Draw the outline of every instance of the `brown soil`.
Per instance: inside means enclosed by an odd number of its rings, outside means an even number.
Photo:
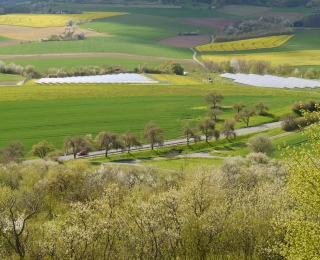
[[[305,15],[301,13],[285,12],[261,12],[251,15],[251,16],[256,18],[263,17],[281,17],[281,16],[286,19],[288,19],[292,22],[298,19],[303,17]]]
[[[232,23],[236,22],[236,20],[223,18],[184,18],[179,20],[179,22],[181,22],[195,25],[200,26],[206,27],[214,29],[219,29],[223,26],[226,26]]]
[[[46,39],[53,34],[60,35],[63,33],[63,27],[55,27],[41,28],[37,28],[18,26],[4,25],[0,25],[0,34],[5,37],[24,41],[39,41],[42,39]],[[78,28],[77,31],[83,32],[86,36],[105,36],[106,34],[96,32]]]
[[[3,46],[15,45],[21,43],[21,41],[8,41],[6,42],[0,42],[0,47]]]
[[[205,34],[207,35],[181,36],[175,36],[162,39],[159,41],[157,43],[169,45],[173,46],[184,47],[192,47],[201,45],[209,43],[211,40],[211,38],[209,34]]]
[[[0,82],[0,86],[10,86],[8,85],[12,86],[10,85],[15,85],[18,83],[16,82],[8,81],[10,82]]]

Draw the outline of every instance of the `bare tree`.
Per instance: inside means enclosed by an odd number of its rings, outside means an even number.
[[[235,128],[234,130],[235,121],[228,120],[224,122],[220,130],[220,133],[226,136],[226,137],[228,140],[230,136],[236,137]]]
[[[204,121],[199,123],[198,126],[199,130],[205,135],[206,141],[207,142],[210,137],[214,135],[213,134],[215,129],[215,124],[214,120],[213,120],[209,118],[205,118]]]
[[[105,155],[107,158],[108,156],[108,151],[112,149],[119,149],[123,148],[123,144],[121,142],[118,138],[117,134],[112,132],[100,132],[96,138],[96,142],[98,143],[99,148],[104,149],[106,150]]]
[[[246,105],[242,102],[236,102],[233,104],[233,108],[237,110],[238,114],[239,114],[239,113],[242,109],[246,107]]]
[[[225,98],[222,95],[222,94],[216,92],[212,92],[208,94],[205,97],[205,101],[210,104],[211,103],[213,104],[212,108],[216,108],[218,103],[219,103]]]
[[[155,125],[152,121],[145,126],[145,129],[143,133],[143,137],[146,138],[147,141],[150,142],[151,148],[153,150],[155,144],[162,145],[164,141],[163,132],[163,130]]]
[[[223,111],[219,109],[210,109],[207,114],[207,116],[215,121],[217,121],[219,116],[223,113]]]
[[[252,109],[246,109],[242,110],[239,114],[237,114],[234,116],[237,121],[243,121],[246,125],[248,128],[249,124],[250,118],[255,115],[255,111]]]
[[[269,105],[266,104],[260,101],[261,102],[259,102],[254,105],[254,109],[255,109],[259,111],[258,114],[261,115],[266,115],[268,110],[269,110]]]
[[[76,158],[76,154],[82,150],[86,150],[87,151],[91,150],[92,145],[90,139],[82,136],[78,136],[74,137],[67,136],[64,140],[64,146],[66,150],[67,150],[71,149],[74,156],[74,158]]]
[[[129,130],[128,131],[120,136],[121,141],[123,142],[124,148],[126,148],[129,154],[131,147],[136,146],[140,147],[141,146],[141,142],[138,139],[135,133],[134,133]]]
[[[197,142],[201,140],[201,138],[196,132],[196,130],[190,128],[189,124],[186,124],[183,129],[183,135],[185,135],[187,139],[187,145],[189,145],[190,140],[193,139],[194,139],[194,142]]]

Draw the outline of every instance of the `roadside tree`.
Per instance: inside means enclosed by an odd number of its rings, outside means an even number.
[[[159,127],[157,127],[152,121],[145,126],[145,129],[142,135],[150,143],[152,151],[154,148],[154,146],[155,144],[162,145],[164,141],[163,130]]]
[[[206,141],[207,143],[208,141],[208,139],[213,136],[215,128],[215,124],[214,120],[213,120],[209,118],[205,118],[204,121],[199,123],[198,125],[198,129],[205,135]]]
[[[123,143],[124,148],[126,148],[129,154],[131,147],[136,146],[140,147],[141,146],[141,142],[138,139],[135,133],[134,133],[129,130],[128,131],[120,136],[120,138]]]
[[[236,137],[235,128],[234,130],[235,121],[231,120],[228,120],[224,122],[220,130],[220,133],[225,136],[228,140],[230,136]]]
[[[250,118],[255,115],[255,111],[252,109],[244,109],[238,114],[237,114],[234,116],[237,121],[243,121],[246,125],[248,128],[249,124]]]
[[[207,114],[208,117],[215,121],[217,121],[219,117],[223,112],[222,110],[218,109],[210,109]]]
[[[91,145],[91,141],[88,137],[80,136],[72,137],[68,136],[64,139],[64,143],[63,143],[66,150],[67,152],[69,149],[71,150],[73,155],[74,155],[74,158],[76,158],[76,154],[82,150],[88,151],[91,150],[92,144]]]
[[[186,124],[183,129],[183,135],[185,135],[187,139],[187,145],[189,145],[190,140],[193,139],[194,139],[194,142],[197,142],[201,140],[201,136],[199,136],[196,132],[196,130],[190,128],[189,124]]]
[[[54,145],[53,144],[48,142],[44,140],[37,144],[33,145],[32,150],[30,152],[31,155],[41,157],[39,158],[44,158],[49,152],[53,152],[55,149]]]
[[[106,149],[105,156],[108,157],[108,151],[112,149],[120,149],[124,147],[122,143],[118,138],[117,134],[112,132],[101,132],[97,135],[96,140],[96,142],[98,145],[100,149]]]
[[[222,94],[216,92],[212,92],[208,94],[205,97],[205,101],[209,104],[213,103],[212,109],[217,108],[217,104],[218,104],[225,98],[222,95]]]

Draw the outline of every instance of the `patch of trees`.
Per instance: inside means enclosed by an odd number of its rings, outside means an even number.
[[[320,14],[312,14],[314,15],[309,15],[303,18],[301,22],[302,22],[302,26],[307,27],[319,28],[320,26]]]
[[[12,74],[21,75],[27,77],[37,78],[41,76],[41,73],[35,69],[35,67],[31,65],[27,65],[24,69],[21,65],[18,65],[12,62],[8,64],[2,61],[0,61],[0,73],[7,74]]]
[[[305,70],[299,70],[288,63],[281,64],[277,65],[273,65],[270,61],[262,60],[255,60],[235,59],[233,58],[228,61],[204,61],[205,68],[210,72],[225,73],[225,72],[232,73],[256,74],[263,75],[267,74],[272,75],[285,76],[289,76],[310,79],[320,79],[320,70],[316,70],[312,68]]]
[[[233,23],[228,26],[221,28],[215,36],[215,42],[223,42],[239,40],[253,38],[263,37],[275,35],[292,34],[294,30],[288,26],[290,26],[290,21],[282,17],[278,17],[268,18],[261,17],[256,20],[243,20],[236,23]]]

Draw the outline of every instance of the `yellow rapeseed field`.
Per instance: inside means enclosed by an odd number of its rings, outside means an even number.
[[[67,23],[69,19],[72,19],[73,21],[82,20],[86,21],[101,18],[127,14],[123,12],[88,12],[80,14],[9,14],[0,16],[0,24],[5,25],[25,26],[30,27],[50,27],[63,26]]]
[[[281,35],[279,36],[272,36],[256,38],[242,40],[226,42],[222,42],[212,43],[204,45],[198,46],[196,48],[197,51],[202,52],[212,52],[231,51],[252,50],[256,49],[273,48],[281,46],[283,44],[290,39],[294,35]]]
[[[185,84],[189,85],[190,84],[199,84],[199,82],[202,82],[190,76],[171,75],[168,74],[150,74],[154,77],[158,79],[158,80],[163,82],[170,81],[170,83],[176,85]]]
[[[277,65],[281,64],[288,63],[292,66],[316,65],[320,65],[320,50],[303,50],[299,51],[277,52],[258,53],[244,54],[233,54],[223,53],[225,54],[203,55],[201,56],[203,60],[208,61],[216,61],[214,62],[230,60],[232,58],[242,60],[246,59],[247,60],[259,60],[264,59],[262,60],[270,61],[273,65]]]

